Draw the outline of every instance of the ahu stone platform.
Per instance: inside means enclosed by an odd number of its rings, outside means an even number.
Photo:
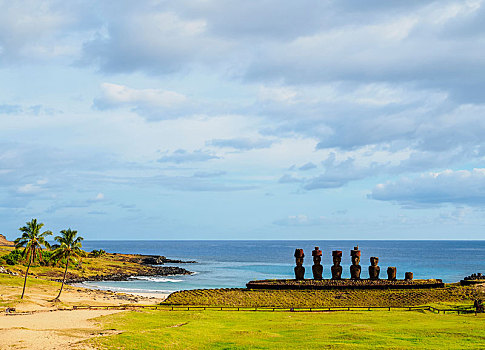
[[[281,280],[257,280],[248,282],[246,285],[248,289],[273,289],[282,290],[286,289],[295,290],[306,290],[310,289],[319,290],[370,289],[414,289],[443,288],[444,284],[441,279],[409,280],[396,280],[392,281],[382,279],[378,280],[372,279],[339,279],[341,280],[327,279],[318,280],[312,279],[305,279],[301,280],[291,279]]]

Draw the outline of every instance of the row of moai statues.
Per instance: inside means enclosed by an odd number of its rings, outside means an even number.
[[[360,279],[361,271],[360,261],[361,253],[357,245],[350,252],[352,264],[350,267],[350,271],[351,279],[357,280]],[[313,278],[316,280],[323,280],[323,267],[321,264],[322,251],[316,246],[312,253],[313,261],[314,263],[312,267]],[[332,279],[336,280],[340,280],[342,275],[342,266],[340,266],[342,255],[342,251],[332,250],[333,266],[331,266]],[[296,267],[294,269],[296,280],[304,280],[305,268],[303,267],[304,255],[303,249],[296,249],[294,254],[296,263]],[[370,280],[378,280],[380,273],[380,267],[378,266],[379,258],[377,257],[370,257],[369,276]],[[396,279],[397,271],[396,267],[388,267],[387,270],[388,280],[395,281]],[[413,280],[413,272],[405,272],[405,280]]]

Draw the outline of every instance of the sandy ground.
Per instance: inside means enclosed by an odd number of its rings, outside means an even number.
[[[169,294],[157,293],[143,293],[131,294],[83,288],[79,287],[65,286],[61,296],[61,302],[52,302],[53,298],[57,295],[58,289],[54,287],[46,286],[39,286],[31,287],[26,290],[24,300],[20,302],[19,297],[21,293],[21,287],[17,287],[0,285],[0,301],[9,302],[9,305],[15,307],[17,311],[22,312],[59,309],[75,306],[86,305],[90,305],[97,306],[101,305],[150,304],[157,304],[164,300]]]
[[[79,342],[92,337],[112,334],[114,331],[104,331],[100,330],[97,323],[90,319],[114,313],[121,311],[107,310],[76,310],[74,311],[64,311],[40,312],[28,315],[4,315],[0,316],[0,349],[30,349],[34,350],[41,349],[90,349],[85,345],[79,343]]]
[[[58,310],[77,306],[90,305],[94,306],[131,305],[143,305],[158,304],[166,298],[167,294],[157,293],[138,293],[138,295],[89,289],[76,286],[65,286],[59,303],[51,300],[57,295],[60,284],[44,285],[29,284],[23,301],[19,299],[22,290],[20,286],[11,286],[0,283],[0,302],[11,307],[15,307],[16,312],[29,312],[33,314],[21,315],[6,315],[3,311],[5,307],[0,307],[0,349],[90,349],[79,342],[92,337],[112,334],[114,331],[103,331],[97,323],[89,320],[96,317],[121,311],[113,310],[82,310],[66,311]]]

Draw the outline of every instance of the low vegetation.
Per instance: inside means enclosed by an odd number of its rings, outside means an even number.
[[[196,311],[145,311],[114,314],[100,319],[104,328],[121,332],[119,334],[92,339],[88,343],[98,349],[284,349],[311,349],[316,348],[355,349],[382,349],[385,344],[385,349],[482,349],[485,342],[485,318],[481,316],[446,314],[437,315],[426,312],[406,311],[376,311],[319,313]]]
[[[403,290],[348,290],[344,291],[330,290],[268,290],[258,289],[254,290],[244,289],[214,289],[188,290],[172,293],[164,303],[169,304],[215,306],[248,307],[283,307],[288,308],[295,307],[306,308],[315,307],[382,306],[388,307],[413,306],[444,302],[469,302],[473,305],[473,300],[480,297],[481,292],[473,287],[462,287],[458,285],[453,285],[444,288]]]

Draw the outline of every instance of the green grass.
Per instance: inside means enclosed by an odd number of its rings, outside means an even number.
[[[473,304],[473,300],[479,297],[479,291],[472,287],[449,286],[444,288],[428,289],[396,290],[351,290],[347,291],[331,290],[269,290],[257,289],[253,290],[243,289],[219,289],[189,290],[172,293],[164,303],[168,304],[247,307],[299,307],[304,308],[315,307],[381,306],[385,307],[412,306],[445,303],[459,303],[468,302]]]
[[[309,349],[313,348],[342,349],[482,349],[485,343],[485,319],[483,315],[478,316],[438,315],[427,312],[403,311],[374,311],[319,313],[259,312],[199,311],[144,311],[115,314],[100,319],[105,329],[115,329],[123,332],[119,334],[90,340],[90,344],[100,349],[274,349]]]
[[[136,274],[142,271],[146,271],[149,267],[129,260],[132,255],[124,254],[106,254],[97,258],[91,257],[84,257],[80,266],[76,266],[70,263],[66,279],[84,277],[90,277],[98,275],[105,275],[118,273],[129,274]],[[29,275],[36,276],[41,278],[55,280],[62,279],[64,271],[64,265],[50,266],[42,266],[37,262],[29,268]],[[2,264],[5,268],[23,275],[26,269],[26,262],[22,261],[14,265]],[[10,247],[3,247],[0,250],[0,257],[8,253],[14,249]]]

